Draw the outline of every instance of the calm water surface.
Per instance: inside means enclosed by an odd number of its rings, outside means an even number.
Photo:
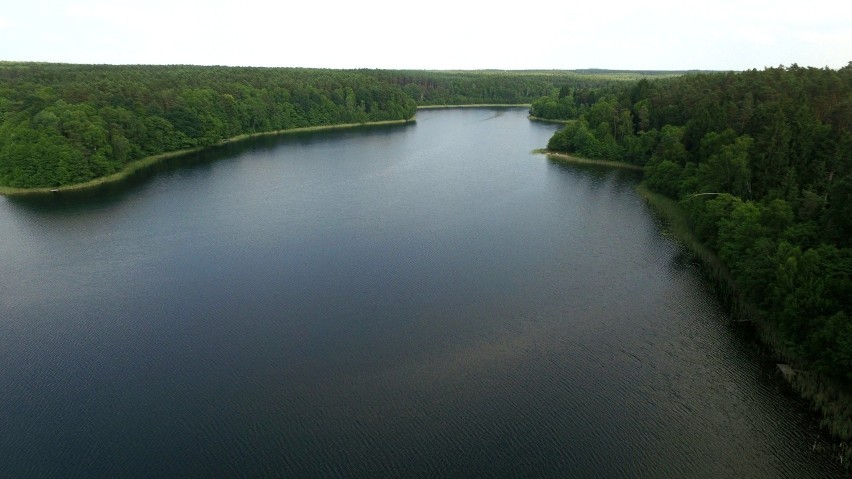
[[[0,477],[321,477],[325,476],[432,477],[833,477],[841,470],[811,449],[818,432],[810,413],[784,391],[750,344],[731,326],[716,300],[634,191],[635,174],[615,170],[559,165],[529,151],[545,144],[555,126],[528,122],[525,110],[419,111],[416,125],[269,138],[223,148],[157,168],[124,185],[81,196],[59,195],[44,199],[0,199]]]

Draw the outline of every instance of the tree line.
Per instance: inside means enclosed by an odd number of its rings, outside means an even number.
[[[789,66],[733,73],[690,74],[674,78],[641,81],[598,89],[566,88],[533,102],[531,114],[569,120],[568,124],[551,138],[547,148],[595,159],[619,160],[644,166],[646,186],[679,201],[697,238],[714,251],[732,277],[738,294],[756,308],[757,314],[779,336],[782,349],[810,370],[850,383],[852,379],[852,198],[852,62],[839,70]]]
[[[377,70],[375,72],[379,78],[401,88],[420,105],[518,104],[527,104],[542,97],[547,97],[562,88],[599,88],[609,85],[621,84],[634,79],[657,76],[663,73],[611,73],[607,71],[584,72],[570,71],[508,71],[492,70],[470,71],[409,71]]]
[[[0,62],[0,185],[23,188],[54,187],[83,182],[117,172],[129,162],[160,153],[208,145],[237,135],[323,125],[411,119],[418,105],[491,103],[518,104],[555,92],[560,84],[584,89],[625,81],[618,75],[565,72],[509,72],[489,71],[469,72],[210,67],[194,66],[114,66]]]
[[[374,75],[353,71],[175,66],[98,66],[25,63],[0,65],[0,184],[15,187],[57,186],[82,182],[118,171],[128,162],[159,153],[207,145],[241,134],[332,124],[408,119],[414,116],[416,103],[399,88],[377,79]]]

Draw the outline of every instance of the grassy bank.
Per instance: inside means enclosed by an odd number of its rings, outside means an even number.
[[[359,123],[353,123],[330,125],[324,125],[254,133],[238,135],[206,146],[192,148],[163,153],[133,161],[117,172],[85,182],[55,187],[19,188],[0,186],[0,195],[12,196],[17,195],[42,194],[56,193],[66,191],[76,191],[96,187],[105,184],[120,181],[130,176],[136,172],[157,163],[203,150],[210,147],[222,145],[226,143],[237,142],[258,137],[279,135],[308,132],[346,129],[367,126],[375,126],[410,123],[416,120],[412,118],[407,120],[394,120]]]
[[[785,378],[793,389],[810,403],[811,407],[821,415],[820,426],[826,429],[832,436],[840,441],[838,445],[822,446],[824,453],[828,453],[833,460],[841,461],[848,470],[852,464],[852,448],[848,444],[852,438],[852,392],[849,385],[807,371],[804,362],[788,348],[778,332],[771,323],[763,319],[754,305],[745,300],[730,273],[715,254],[695,237],[690,228],[687,216],[675,200],[650,190],[643,183],[636,188],[638,192],[658,215],[662,217],[671,233],[699,260],[703,271],[712,282],[717,293],[730,311],[734,319],[751,321],[760,340],[766,347],[773,360],[789,364],[794,368],[795,374]]]
[[[625,162],[605,160],[596,160],[579,157],[564,153],[558,153],[549,151],[545,149],[534,150],[535,153],[546,154],[549,159],[565,163],[578,164],[600,165],[609,167],[625,169],[637,171],[643,171],[643,167]]]
[[[529,115],[528,120],[548,123],[565,124],[571,123],[577,120],[567,120],[553,119],[543,118],[535,116]]]

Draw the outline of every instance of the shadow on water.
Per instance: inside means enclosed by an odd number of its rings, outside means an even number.
[[[548,165],[555,170],[569,174],[582,180],[588,181],[594,188],[602,186],[604,182],[614,180],[618,185],[631,184],[637,184],[642,178],[643,172],[641,171],[619,168],[615,168],[608,165],[600,165],[592,163],[572,163],[548,158]]]
[[[136,171],[120,180],[80,190],[71,190],[54,193],[38,193],[10,196],[5,199],[17,207],[33,211],[69,211],[96,206],[103,206],[126,200],[148,187],[157,179],[178,173],[195,171],[200,172],[207,170],[220,161],[234,160],[245,153],[269,151],[286,144],[296,144],[300,146],[308,146],[334,138],[340,139],[356,135],[386,136],[396,134],[402,130],[416,126],[416,123],[374,126],[366,125],[337,130],[293,132],[244,139],[211,146],[199,151],[189,153],[155,163]]]
[[[483,122],[495,119],[503,115],[505,111],[501,110],[495,110],[492,115],[488,117],[481,120],[479,122]]]
[[[598,191],[613,186],[620,188],[628,187],[632,188],[642,180],[642,172],[640,171],[617,168],[607,165],[600,165],[592,163],[571,163],[548,158],[547,163],[554,170],[564,174],[566,178],[570,178],[572,182],[584,185],[591,191]]]

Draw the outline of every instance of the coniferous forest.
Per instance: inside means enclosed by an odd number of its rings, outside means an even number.
[[[729,73],[698,74],[650,81],[641,80],[628,86],[598,89],[565,89],[533,102],[533,115],[570,120],[566,126],[552,137],[547,148],[594,159],[619,160],[644,167],[646,188],[677,201],[692,234],[721,264],[716,276],[725,278],[726,292],[746,306],[741,310],[764,327],[770,340],[795,367],[848,386],[852,381],[852,160],[852,63],[839,70],[792,67]],[[852,436],[848,422],[839,424],[835,431],[844,437]],[[838,416],[852,417],[852,404],[841,404]]]

